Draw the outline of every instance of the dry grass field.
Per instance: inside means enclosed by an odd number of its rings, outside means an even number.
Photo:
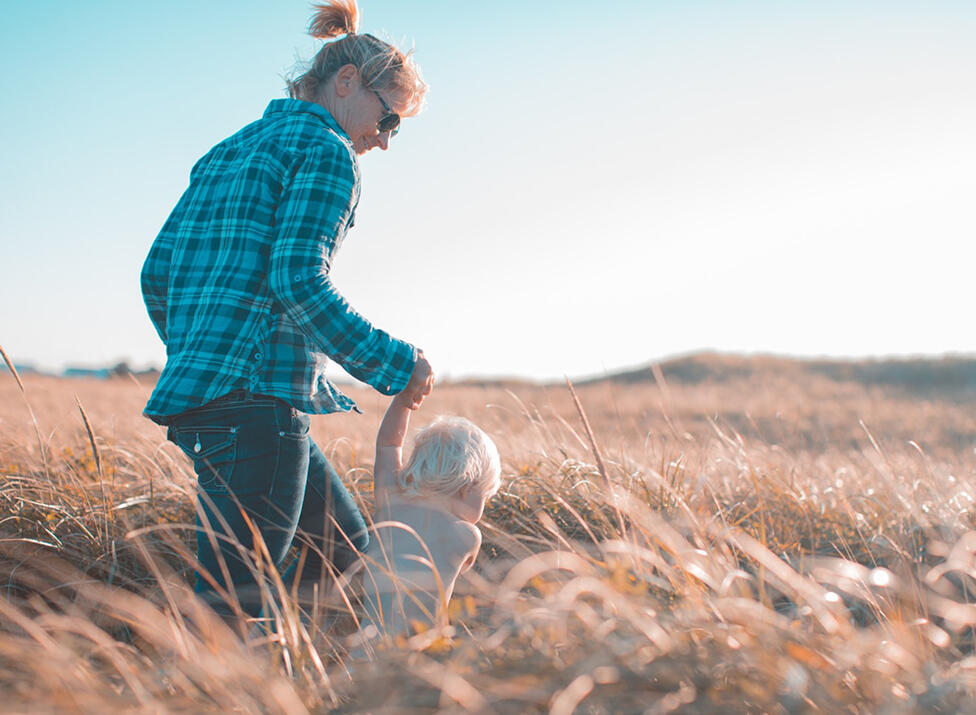
[[[492,712],[895,713],[976,711],[976,529],[976,398],[969,392],[872,383],[789,360],[700,356],[695,380],[665,366],[662,379],[593,382],[575,388],[593,435],[591,439],[567,385],[455,384],[440,386],[413,420],[416,428],[441,413],[464,414],[494,436],[503,458],[503,488],[485,511],[485,547],[474,569],[462,577],[451,605],[452,628],[390,643],[366,655],[349,655],[348,636],[322,629],[285,596],[265,630],[221,622],[191,596],[192,470],[182,455],[140,412],[152,386],[132,379],[77,381],[24,375],[22,389],[11,373],[0,373],[0,670],[0,710],[14,712]],[[386,399],[363,389],[350,389],[366,414],[313,417],[312,433],[368,509],[372,443]]]

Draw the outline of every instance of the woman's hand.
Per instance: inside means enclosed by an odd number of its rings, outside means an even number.
[[[434,380],[434,374],[430,365],[421,351],[418,351],[418,358],[408,384],[401,393],[397,396],[406,402],[411,410],[415,410],[419,408],[428,394],[432,391]]]

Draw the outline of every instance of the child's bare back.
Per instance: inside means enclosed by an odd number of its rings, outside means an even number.
[[[481,533],[478,527],[438,508],[395,498],[387,507],[374,515],[374,531],[364,557],[363,587],[369,618],[386,632],[401,632],[421,624],[426,627],[441,622],[447,602],[454,589],[457,576],[473,564],[481,543]]]
[[[386,413],[378,435],[374,480],[375,507],[371,540],[364,555],[362,581],[366,611],[363,625],[373,625],[380,633],[390,635],[446,623],[446,608],[459,574],[472,566],[481,546],[481,533],[477,526],[488,497],[498,489],[500,472],[497,451],[490,439],[478,428],[462,418],[441,419],[418,434],[413,454],[405,467],[402,463],[402,446],[409,418],[410,405],[395,397]]]

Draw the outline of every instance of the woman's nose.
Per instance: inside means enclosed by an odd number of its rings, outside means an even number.
[[[380,148],[385,151],[389,148],[391,133],[389,132],[379,132],[377,139],[377,143]]]

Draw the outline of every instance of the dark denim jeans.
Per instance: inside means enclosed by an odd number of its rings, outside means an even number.
[[[275,567],[280,566],[293,543],[308,545],[301,579],[319,579],[325,559],[338,571],[344,570],[368,544],[367,526],[352,497],[318,446],[309,437],[309,417],[279,399],[238,390],[198,408],[170,418],[168,436],[193,462],[198,479],[197,540],[199,567],[195,589],[219,610],[227,611],[204,572],[221,588],[225,588],[228,575],[244,611],[255,616],[261,609],[255,559],[249,554],[255,547],[248,519],[260,533]]]

